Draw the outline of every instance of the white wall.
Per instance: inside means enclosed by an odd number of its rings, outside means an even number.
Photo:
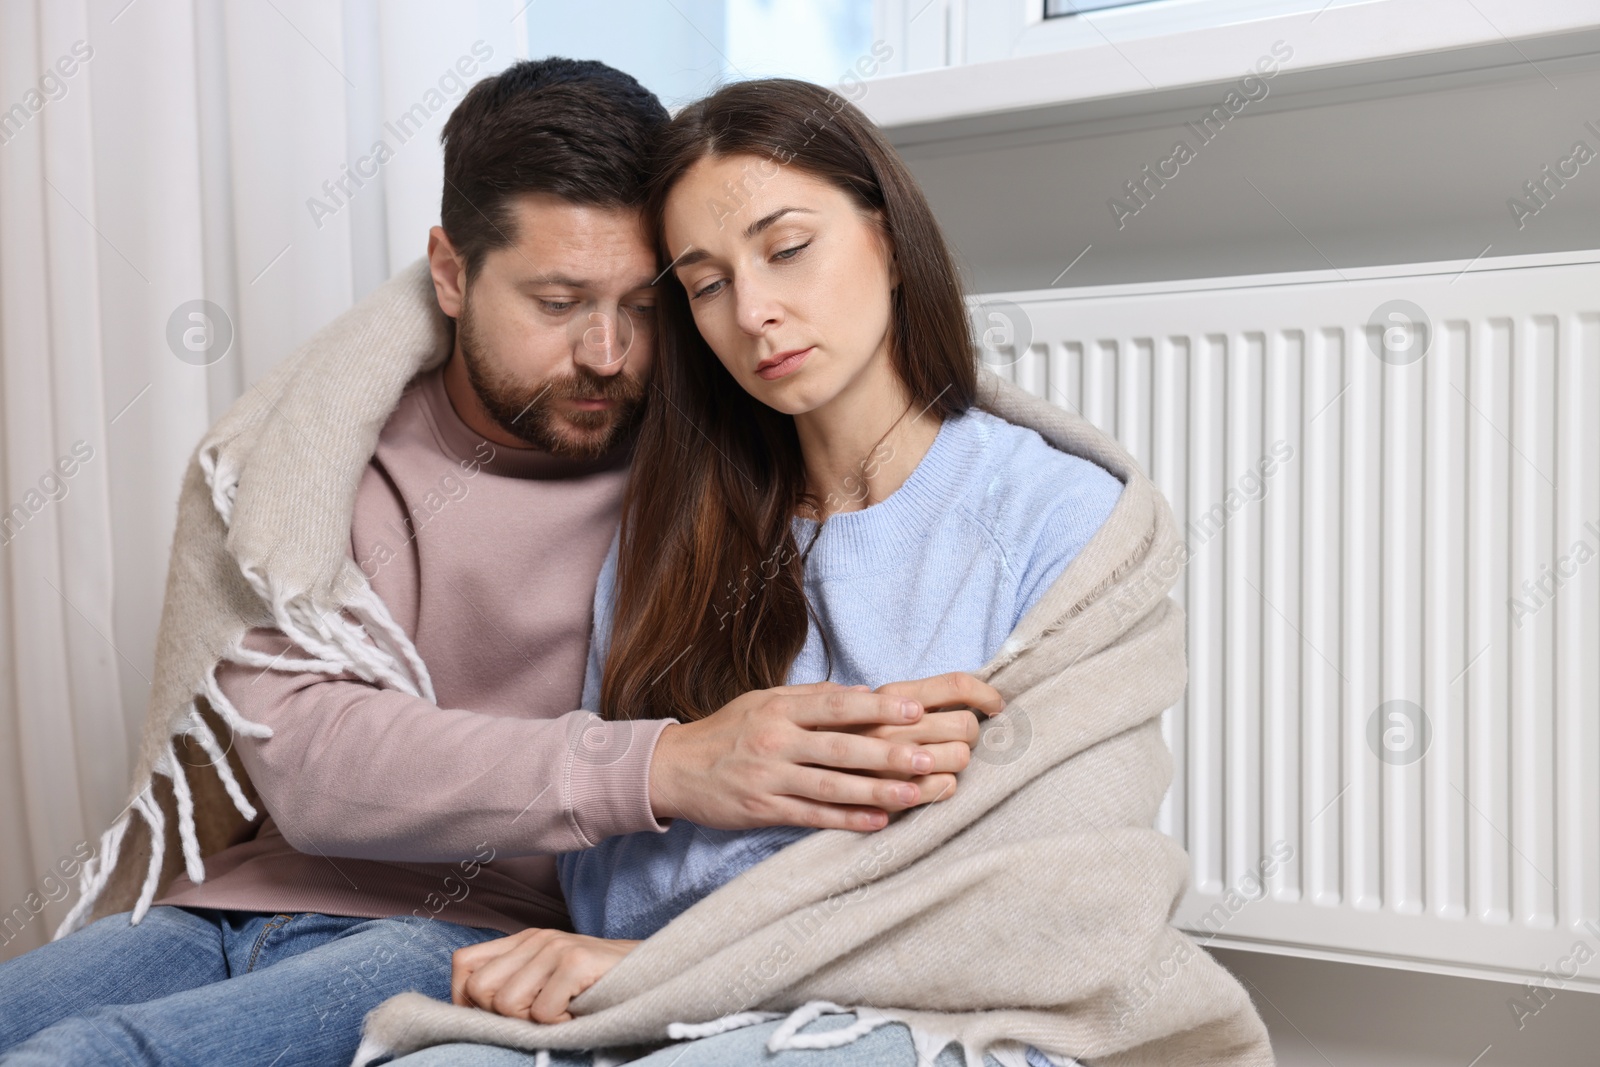
[[[1193,31],[1090,41],[1065,52],[998,58],[879,78],[860,100],[909,160],[957,249],[975,292],[1438,261],[1600,247],[1600,161],[1582,166],[1540,207],[1524,186],[1571,154],[1577,140],[1600,153],[1600,10],[1589,0],[1475,0],[1480,13],[1456,0],[1380,0]],[[1222,102],[1263,58],[1276,74],[1243,87],[1249,99],[1207,143],[1190,127]],[[1126,187],[1170,157],[1180,139],[1193,146],[1194,158],[1139,200]],[[905,57],[942,0],[885,36]],[[962,0],[966,5],[1011,11],[1011,0]],[[1516,197],[1540,209],[1519,219],[1507,206]],[[1145,17],[1170,5],[1155,3],[1126,10]],[[1115,28],[1108,12],[1092,19],[1109,34]],[[1059,272],[1092,245],[1068,275]],[[1117,199],[1137,210],[1119,217]]]

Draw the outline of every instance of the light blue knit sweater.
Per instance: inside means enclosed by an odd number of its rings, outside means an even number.
[[[1055,449],[1037,433],[975,408],[945,420],[929,450],[906,481],[889,498],[858,511],[834,514],[820,526],[810,519],[794,519],[796,542],[802,548],[818,537],[805,565],[805,589],[828,634],[834,667],[829,675],[815,621],[787,679],[789,685],[825,680],[874,686],[956,670],[974,670],[991,658],[1023,616],[1107,519],[1122,490],[1122,482],[1097,464]],[[787,826],[724,832],[677,818],[661,833],[647,831],[614,836],[589,849],[556,858],[561,883],[576,932],[611,939],[644,939],[740,872],[814,830]],[[600,673],[609,641],[617,552],[616,540],[598,578],[583,707],[598,710]]]

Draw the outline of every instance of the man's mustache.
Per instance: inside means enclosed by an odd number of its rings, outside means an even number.
[[[551,379],[539,390],[542,396],[551,399],[587,399],[628,400],[643,395],[645,385],[634,375],[623,372],[616,375],[604,376],[582,373]]]

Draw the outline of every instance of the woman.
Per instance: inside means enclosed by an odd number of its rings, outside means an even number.
[[[1123,486],[1112,474],[976,407],[976,368],[956,271],[926,200],[886,140],[851,104],[807,82],[773,80],[737,83],[680,112],[664,137],[647,207],[666,272],[654,400],[640,433],[620,538],[600,576],[585,705],[610,716],[691,718],[748,690],[826,680],[865,686],[981,666],[1105,521]],[[457,953],[454,999],[547,1023],[571,1018],[566,1005],[642,940],[735,875],[812,831],[799,825],[721,832],[675,818],[664,832],[623,835],[558,860],[576,935],[537,929]],[[829,1056],[910,1056],[908,1031],[887,1025]],[[507,1050],[444,1046],[406,1063],[532,1063],[531,1057]],[[727,1033],[729,1063],[751,1052],[770,1026]]]

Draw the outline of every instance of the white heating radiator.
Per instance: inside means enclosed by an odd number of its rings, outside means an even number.
[[[1163,489],[1187,535],[1192,556],[1174,594],[1188,614],[1189,690],[1164,721],[1177,769],[1160,821],[1190,852],[1193,878],[1177,921],[1209,944],[1519,981],[1559,974],[1567,987],[1600,991],[1600,252],[1427,266],[1004,294],[979,298],[995,370],[1114,433]],[[1391,318],[1389,301],[1410,301],[1432,324],[1407,329],[1405,308]]]

